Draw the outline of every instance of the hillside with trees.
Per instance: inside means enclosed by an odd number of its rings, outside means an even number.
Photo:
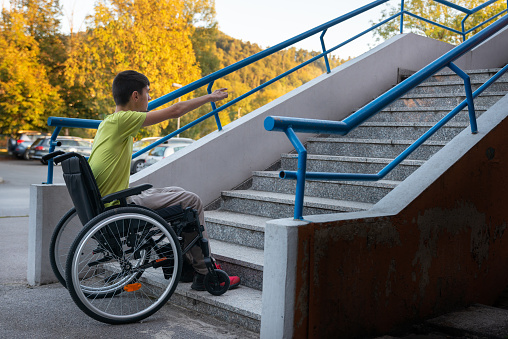
[[[2,8],[0,21],[0,134],[11,134],[21,129],[48,131],[47,118],[51,116],[92,119],[102,119],[115,109],[110,89],[114,76],[122,70],[132,69],[145,73],[151,80],[151,95],[156,98],[175,90],[174,84],[185,85],[261,51],[257,44],[243,41],[228,36],[218,30],[213,0],[96,0],[94,15],[87,17],[85,31],[65,34],[61,31],[62,10],[58,0],[9,0],[10,6]],[[227,87],[231,96],[221,104],[236,98],[318,54],[318,52],[288,48],[215,81],[214,88]],[[326,72],[322,58],[248,97],[220,113],[223,126],[245,115]],[[464,14],[428,0],[409,0],[404,4],[407,10],[448,26],[458,29]],[[443,29],[407,16],[405,20],[405,32],[410,31],[451,43],[460,43],[460,37]],[[466,29],[507,7],[505,3],[499,2],[489,6],[468,19]],[[138,137],[166,135],[176,129],[176,121],[170,121],[142,130]],[[215,119],[211,118],[181,135],[196,139],[216,130]],[[398,32],[398,19],[389,23],[375,32],[378,39],[385,40]],[[181,118],[182,126],[211,111],[211,106],[207,105]],[[480,4],[483,0],[457,0],[457,4],[472,8]],[[201,88],[184,96],[183,100],[205,94],[207,88]],[[93,137],[94,131],[76,129],[72,134]],[[334,56],[329,59],[332,68],[346,61]],[[381,20],[400,10],[393,7],[383,13]]]
[[[175,90],[174,83],[185,85],[211,73],[261,51],[258,45],[229,37],[219,31],[215,17],[214,2],[210,0],[172,0],[160,1],[138,0],[101,0],[96,2],[94,15],[87,18],[85,32],[63,34],[60,30],[62,14],[58,0],[10,0],[10,8],[3,8],[0,19],[0,46],[4,52],[0,56],[0,134],[11,134],[21,129],[50,130],[46,123],[49,116],[61,116],[75,118],[102,119],[115,109],[110,89],[114,76],[122,70],[134,69],[147,75],[151,80],[151,94],[154,99]],[[317,53],[289,48],[216,81],[214,88],[227,87],[231,94],[229,100],[235,98],[306,60]],[[227,124],[325,72],[323,60],[304,68],[251,96],[221,113],[222,125]],[[211,118],[182,135],[196,139],[216,129],[215,119]],[[139,137],[151,135],[165,135],[176,129],[176,120],[142,130]],[[212,110],[209,105],[182,118],[182,125]],[[187,94],[183,99],[205,94],[206,88]],[[95,131],[75,130],[71,133],[90,137]],[[340,64],[342,60],[331,58],[332,67]]]

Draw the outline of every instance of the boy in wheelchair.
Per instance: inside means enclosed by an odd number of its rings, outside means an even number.
[[[146,76],[135,71],[123,71],[116,76],[113,83],[113,97],[117,108],[114,113],[106,117],[99,127],[94,140],[92,152],[88,162],[95,178],[101,195],[105,196],[128,188],[130,172],[130,164],[132,152],[133,138],[138,132],[140,128],[156,124],[166,120],[180,117],[206,103],[213,102],[226,98],[228,94],[225,88],[219,89],[210,94],[186,101],[179,102],[171,106],[158,110],[147,112],[149,99],[150,83]],[[178,187],[167,187],[163,188],[152,188],[127,198],[128,202],[155,210],[176,205],[180,205],[182,209],[191,208],[197,211],[200,225],[205,225],[204,214],[201,199],[195,194]],[[208,271],[206,266],[202,249],[198,246],[193,246],[187,253],[187,258],[191,264],[194,275],[183,272],[182,280],[188,282],[193,281],[191,288],[200,291],[205,290],[204,279]],[[185,248],[195,238],[196,234],[182,233]],[[230,276],[230,289],[237,287],[240,283],[240,278],[236,276]],[[203,228],[203,237],[208,239],[206,229]],[[215,268],[221,268],[214,263]]]

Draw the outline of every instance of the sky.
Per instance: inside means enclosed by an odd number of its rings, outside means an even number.
[[[374,0],[259,0],[254,1],[246,0],[215,0],[217,19],[221,31],[234,38],[247,42],[255,43],[264,48],[270,47],[338,17],[374,1]],[[333,47],[370,27],[370,21],[378,21],[381,15],[381,10],[398,4],[399,0],[392,0],[387,3],[346,22],[329,29],[324,39],[327,48]],[[63,10],[62,28],[64,32],[69,32],[70,22],[73,22],[74,31],[85,29],[84,17],[88,14],[93,14],[94,0],[60,0]],[[342,58],[358,56],[376,44],[372,33],[367,33],[364,37],[337,50],[334,54]],[[309,50],[321,51],[320,38],[320,33],[308,38],[295,46]]]

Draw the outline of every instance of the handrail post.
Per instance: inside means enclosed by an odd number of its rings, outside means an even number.
[[[216,113],[214,114],[218,129],[220,132],[222,129],[222,127],[220,119],[218,113]],[[214,81],[211,81],[208,86],[207,89],[208,94],[210,94],[213,92],[211,91],[214,83]],[[215,102],[211,102],[212,110],[213,111],[217,109]]]
[[[400,20],[400,34],[403,34],[404,15],[404,0],[401,0],[401,8],[400,17],[401,15]]]
[[[298,160],[297,179],[295,197],[294,220],[303,220],[303,208],[305,185],[306,168],[307,156],[307,152],[304,146],[298,138],[290,125],[285,129],[285,133],[292,144],[298,152]]]
[[[466,39],[465,23],[466,19],[471,15],[469,14],[468,14],[462,19],[461,24],[462,30],[462,34],[463,42],[466,41],[467,37]]]
[[[54,131],[50,139],[50,143],[49,152],[47,153],[52,153],[54,150],[57,143],[56,144],[56,139],[62,128],[61,126],[57,126]],[[44,184],[52,184],[53,182],[53,175],[54,171],[53,170],[54,164],[52,160],[48,160],[48,165],[47,182]]]
[[[326,53],[326,49],[324,41],[324,36],[327,31],[327,29],[324,29],[320,37],[321,44],[323,53]],[[330,67],[327,54],[324,54],[323,59],[324,57],[326,67],[327,69],[327,74],[331,73]]]
[[[468,107],[471,130],[472,134],[478,133],[474,104],[474,99],[473,97],[471,83],[469,75],[462,70],[452,62],[447,66],[464,80],[465,91],[466,95],[466,99]]]

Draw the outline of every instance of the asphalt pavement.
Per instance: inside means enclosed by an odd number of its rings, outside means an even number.
[[[31,183],[42,183],[46,178],[46,167],[34,162],[7,159],[0,156],[0,199],[0,281],[0,338],[18,339],[39,338],[160,338],[259,338],[259,334],[248,331],[238,326],[168,303],[155,314],[139,323],[113,326],[99,322],[87,316],[75,305],[66,289],[58,283],[40,286],[28,286],[27,279],[29,192]],[[56,167],[55,182],[61,177]]]

